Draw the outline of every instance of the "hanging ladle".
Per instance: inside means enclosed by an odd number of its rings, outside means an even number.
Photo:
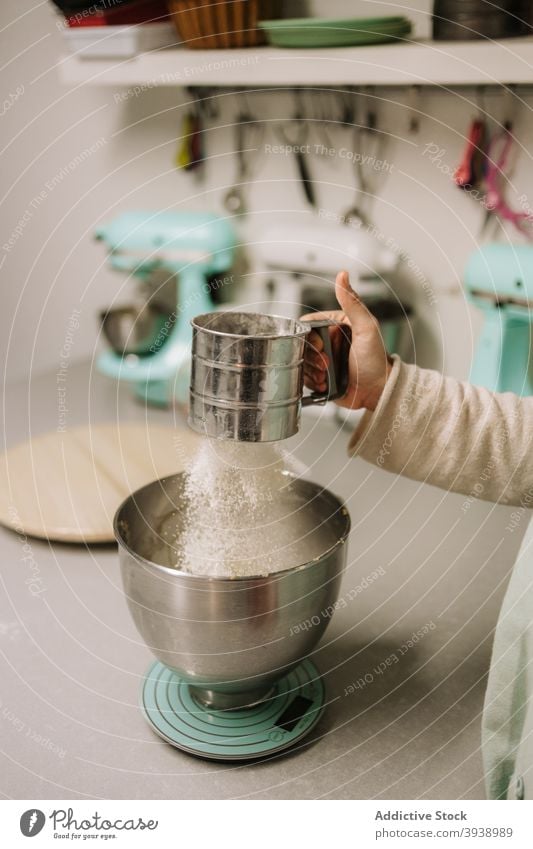
[[[247,171],[247,166],[244,148],[245,138],[245,132],[244,127],[249,118],[245,113],[240,112],[237,116],[234,128],[234,134],[235,140],[234,145],[237,162],[237,171],[234,185],[228,191],[224,197],[223,203],[226,210],[235,215],[241,215],[246,213],[246,203],[244,195],[243,185],[246,179]]]
[[[342,219],[344,223],[358,226],[360,225],[367,226],[369,222],[367,217],[362,208],[367,196],[368,189],[362,164],[359,154],[362,146],[361,143],[362,135],[361,128],[356,126],[354,129],[354,139],[355,143],[354,148],[354,171],[357,177],[356,200],[352,206],[343,213]]]
[[[383,133],[379,131],[377,124],[377,116],[374,106],[370,105],[366,109],[365,119],[362,123],[353,122],[354,136],[354,153],[353,163],[358,185],[356,202],[343,214],[343,223],[368,227],[371,223],[368,207],[377,194],[378,188],[374,180],[370,184],[363,162],[363,139],[365,143],[364,148],[367,155],[367,159],[376,163],[383,155],[385,137]],[[368,153],[370,143],[373,153]]]

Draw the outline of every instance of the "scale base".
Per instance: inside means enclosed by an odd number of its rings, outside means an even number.
[[[229,761],[255,760],[290,748],[304,738],[314,727],[322,714],[325,704],[324,684],[314,664],[307,659],[276,683],[270,696],[259,704],[245,709],[219,710],[203,707],[192,695],[188,684],[169,668],[157,662],[148,670],[142,686],[141,703],[145,716],[155,732],[172,745],[196,756],[207,759]]]

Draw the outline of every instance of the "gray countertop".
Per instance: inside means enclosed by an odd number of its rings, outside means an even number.
[[[312,739],[296,752],[257,764],[223,765],[196,759],[170,747],[151,732],[138,707],[139,683],[152,658],[135,631],[122,595],[115,546],[75,546],[28,540],[44,592],[32,597],[26,582],[28,571],[21,536],[0,528],[2,592],[0,627],[2,766],[0,792],[8,798],[298,798],[483,798],[480,746],[480,717],[495,621],[521,534],[506,531],[510,510],[476,502],[465,509],[465,498],[394,477],[346,455],[347,433],[326,416],[305,418],[301,434],[288,445],[310,469],[310,477],[347,499],[353,523],[342,596],[353,599],[336,612],[313,659],[325,677],[329,703]],[[67,424],[136,419],[172,425],[176,413],[145,409],[131,400],[127,392],[80,363],[68,369]],[[6,441],[8,445],[57,427],[56,378],[53,372],[9,388],[6,395]],[[407,643],[417,629],[428,633]],[[377,571],[377,580],[362,580]]]

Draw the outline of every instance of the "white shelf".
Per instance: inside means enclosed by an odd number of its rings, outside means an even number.
[[[86,84],[124,87],[140,85],[151,87],[163,85],[186,86],[240,86],[379,85],[429,84],[447,86],[479,84],[533,84],[533,36],[499,41],[445,42],[424,41],[353,48],[301,49],[252,48],[247,50],[218,50],[200,51],[171,48],[144,53],[130,59],[82,59],[72,54],[59,61],[58,67],[62,81],[70,85]]]

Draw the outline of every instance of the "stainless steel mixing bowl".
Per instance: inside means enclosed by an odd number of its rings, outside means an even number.
[[[175,561],[175,553],[170,541],[159,532],[171,514],[178,524],[183,516],[185,475],[181,473],[152,483],[135,492],[122,503],[115,516],[115,533],[118,543],[123,586],[130,611],[140,635],[157,658],[189,682],[193,695],[204,705],[224,709],[243,707],[256,703],[267,697],[274,683],[312,651],[327,627],[338,593],[346,556],[346,541],[350,526],[349,513],[337,497],[313,483],[295,479],[294,484],[320,517],[320,525],[337,541],[314,560],[266,577],[244,578],[215,578],[195,576],[167,565]]]
[[[144,303],[139,305],[128,305],[109,309],[100,313],[100,319],[102,330],[109,344],[115,353],[121,356],[133,355],[144,356],[157,352],[168,337],[175,321],[175,314],[170,314],[155,304]]]

